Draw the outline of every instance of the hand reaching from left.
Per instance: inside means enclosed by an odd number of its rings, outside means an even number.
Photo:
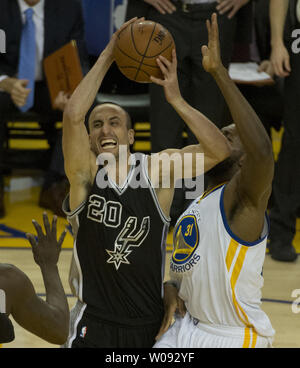
[[[43,215],[43,219],[45,230],[45,235],[43,232],[42,228],[39,223],[34,220],[32,221],[37,233],[37,241],[33,234],[27,233],[26,236],[30,243],[32,247],[33,254],[35,262],[41,267],[49,265],[53,266],[57,265],[62,244],[64,240],[66,234],[66,230],[63,231],[58,241],[57,240],[57,216],[53,216],[52,225],[51,227],[49,221],[47,214],[45,212]]]
[[[162,335],[167,331],[171,324],[174,316],[174,315],[177,310],[181,317],[184,317],[186,310],[183,300],[179,298],[177,288],[173,285],[167,282],[164,285],[164,304],[165,312],[161,327],[155,339],[159,340]]]

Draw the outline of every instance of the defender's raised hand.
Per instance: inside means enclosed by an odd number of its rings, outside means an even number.
[[[216,72],[222,65],[221,57],[220,52],[219,31],[218,27],[217,16],[214,12],[211,17],[211,21],[207,19],[206,23],[208,34],[208,46],[204,45],[201,49],[203,57],[202,63],[204,69],[208,72],[212,74]]]
[[[43,215],[43,219],[45,230],[45,235],[43,232],[42,228],[39,223],[34,220],[32,221],[37,233],[37,239],[33,234],[27,233],[26,236],[30,243],[32,247],[33,254],[35,262],[40,266],[49,265],[56,265],[58,261],[61,248],[63,242],[66,234],[66,230],[63,231],[58,241],[57,240],[57,216],[53,216],[52,225],[51,227],[49,221],[47,214],[45,212]]]
[[[157,63],[160,68],[163,75],[164,79],[156,78],[152,76],[150,77],[151,81],[163,87],[167,101],[172,104],[181,99],[181,95],[178,82],[177,73],[177,63],[176,52],[174,48],[172,51],[172,60],[171,62],[164,57],[160,55],[157,59]]]

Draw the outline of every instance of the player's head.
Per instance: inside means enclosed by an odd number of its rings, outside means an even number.
[[[206,173],[207,176],[213,178],[219,178],[222,180],[229,180],[237,171],[241,167],[244,156],[244,151],[243,146],[238,134],[235,124],[231,124],[221,129],[222,133],[224,134],[228,141],[230,145],[231,149],[231,153],[229,157],[214,167]]]
[[[100,154],[109,152],[113,154],[118,158],[119,148],[122,145],[126,145],[129,150],[134,141],[134,132],[129,114],[120,105],[113,103],[103,103],[95,106],[90,113],[88,120],[88,126],[90,139],[91,149],[97,156]]]

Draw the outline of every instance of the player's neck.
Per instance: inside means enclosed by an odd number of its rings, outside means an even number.
[[[115,178],[116,184],[121,187],[127,178],[131,168],[132,164],[130,160],[131,153],[129,152],[128,151],[127,158],[122,157],[120,160],[120,156],[116,157],[116,167],[112,167],[109,165],[106,166],[106,171],[107,169],[108,176],[112,178],[115,174]]]
[[[226,183],[230,180],[232,176],[230,172],[226,173],[226,174],[214,177],[209,177],[207,184],[207,189],[205,190],[210,190],[222,184]]]

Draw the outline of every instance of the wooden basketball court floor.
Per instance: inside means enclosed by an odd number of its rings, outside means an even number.
[[[44,298],[45,292],[39,267],[34,262],[30,246],[25,236],[25,232],[34,232],[34,228],[31,222],[32,218],[42,223],[42,214],[44,210],[37,205],[40,188],[40,178],[37,173],[33,178],[25,173],[8,178],[7,183],[9,189],[6,193],[5,198],[7,213],[6,217],[0,220],[0,262],[14,264],[27,274],[32,281],[38,294]],[[283,348],[300,348],[300,256],[295,263],[283,263],[272,260],[270,256],[266,254],[264,269],[264,286],[262,292],[262,308],[268,315],[276,332],[274,347]],[[15,327],[16,338],[13,342],[3,345],[3,348],[53,348],[58,347],[46,342],[26,331],[12,320]],[[71,294],[67,280],[72,251],[72,238],[69,232],[64,242],[59,263],[60,274],[67,295],[70,308],[74,305],[76,300]],[[280,149],[281,134],[272,131],[275,157]],[[172,236],[170,231],[167,241],[166,279],[168,275]],[[293,244],[300,255],[300,218],[297,222],[297,231]],[[58,218],[58,234],[62,231],[68,223],[64,218]],[[52,216],[52,212],[48,211],[48,215]]]

